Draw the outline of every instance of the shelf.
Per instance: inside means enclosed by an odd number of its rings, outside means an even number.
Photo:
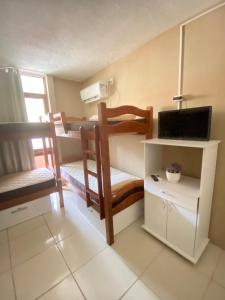
[[[206,246],[209,240],[208,235],[210,220],[210,215],[216,166],[218,145],[221,142],[217,140],[203,141],[175,140],[154,138],[148,140],[142,141],[145,147],[145,178],[144,183],[145,195],[144,199],[145,203],[145,215],[143,228],[173,249],[191,261],[196,263]],[[170,146],[170,160],[179,160],[179,156],[175,148],[173,154],[173,147],[179,147],[179,151],[192,149],[199,149],[197,156],[195,151],[191,153],[187,163],[190,164],[191,155],[195,155],[201,165],[200,179],[182,175],[179,183],[171,183],[167,181],[166,174],[163,168],[169,157],[166,157],[166,146]],[[160,181],[155,181],[151,178],[151,174],[159,175]],[[181,158],[185,159],[185,152]],[[186,153],[186,157],[190,154]]]
[[[181,206],[188,209],[192,211],[197,211],[199,196],[200,198],[200,179],[198,179],[182,175],[181,180],[177,183],[172,183],[168,182],[166,178],[165,171],[160,171],[154,174],[160,175],[160,180],[156,182],[149,175],[145,179],[145,190],[150,193]]]
[[[200,141],[185,140],[181,140],[165,139],[154,138],[154,139],[143,140],[142,143],[146,144],[159,145],[178,146],[184,147],[201,148],[205,148],[210,147],[214,145],[218,144],[221,142],[218,140]]]

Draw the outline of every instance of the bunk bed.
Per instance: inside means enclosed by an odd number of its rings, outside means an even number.
[[[61,206],[63,206],[63,198],[61,178],[56,142],[56,138],[54,126],[51,122],[39,123],[15,123],[0,123],[0,143],[9,142],[17,142],[21,140],[27,140],[41,138],[43,142],[44,148],[43,153],[44,155],[46,168],[42,168],[18,172],[0,176],[0,210],[6,209],[46,196],[52,193],[58,192]],[[49,146],[46,149],[46,138],[49,142]]]
[[[153,108],[149,107],[145,110],[132,106],[124,106],[113,108],[107,108],[104,102],[98,104],[98,120],[87,120],[84,118],[75,118],[67,117],[64,112],[52,114],[51,119],[55,126],[56,135],[60,137],[66,137],[80,139],[82,146],[83,160],[76,162],[66,164],[61,167],[63,177],[73,186],[79,189],[80,193],[86,201],[88,207],[91,206],[99,213],[101,219],[105,218],[106,238],[108,244],[111,245],[114,241],[113,216],[143,198],[144,194],[144,184],[142,179],[110,167],[109,146],[109,136],[121,134],[143,134],[148,138],[152,138],[153,122]],[[127,116],[134,116],[128,119]]]

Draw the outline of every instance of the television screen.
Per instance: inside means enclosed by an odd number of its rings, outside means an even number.
[[[158,138],[176,139],[199,140],[210,140],[211,119],[212,111],[212,106],[206,106],[204,107],[200,107],[188,109],[175,110],[171,111],[165,111],[159,112],[158,119]]]

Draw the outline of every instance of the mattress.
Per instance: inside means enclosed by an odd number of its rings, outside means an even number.
[[[19,134],[23,134],[25,132],[30,133],[32,133],[30,134],[39,132],[39,134],[40,136],[45,133],[45,132],[50,130],[50,123],[29,122],[13,122],[9,123],[5,122],[0,122],[0,135],[3,134],[5,135],[15,133]]]
[[[4,201],[8,200],[29,194],[32,192],[36,192],[44,189],[54,187],[55,185],[55,180],[54,176],[52,172],[45,168],[41,168],[28,171],[24,171],[2,176],[0,176],[0,201]]]
[[[121,201],[130,194],[136,192],[143,191],[143,180],[140,178],[112,167],[110,167],[111,181],[111,188],[113,196],[116,200],[116,203]],[[61,166],[61,173],[64,178],[77,186],[78,185],[80,189],[85,190],[84,174],[83,169],[83,161],[75,161],[77,162],[68,163]],[[88,174],[89,178],[89,186],[94,192],[98,193],[98,187],[96,178]],[[88,169],[96,173],[96,162],[92,160],[88,160]],[[124,194],[117,198],[117,194],[119,194],[120,190],[125,187],[126,186],[129,188],[124,190]],[[134,183],[131,188],[129,187],[129,183]]]

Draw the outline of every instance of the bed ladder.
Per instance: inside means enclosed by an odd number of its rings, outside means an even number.
[[[81,125],[80,131],[82,148],[83,156],[83,162],[84,174],[85,188],[87,207],[95,206],[99,212],[100,216],[100,220],[104,218],[104,207],[102,187],[102,178],[101,161],[100,146],[100,142],[99,127],[96,125],[93,130],[87,130]],[[98,190],[98,194],[90,188],[89,181],[89,176],[95,177],[97,181]],[[88,169],[88,160],[91,156],[96,162],[96,172]],[[92,140],[94,143],[94,150],[89,148]]]

